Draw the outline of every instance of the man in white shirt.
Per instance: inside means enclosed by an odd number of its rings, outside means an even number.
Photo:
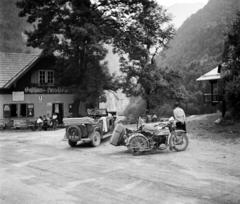
[[[176,127],[177,129],[181,129],[185,131],[186,131],[186,118],[184,110],[180,107],[178,102],[176,102],[174,106],[174,108],[173,112],[174,118],[176,121]]]

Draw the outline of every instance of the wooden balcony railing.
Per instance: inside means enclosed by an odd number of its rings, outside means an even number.
[[[223,101],[223,96],[218,94],[205,93],[203,97],[204,97],[204,103],[209,103],[216,104]]]

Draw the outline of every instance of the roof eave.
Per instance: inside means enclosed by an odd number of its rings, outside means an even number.
[[[209,77],[204,77],[202,76],[197,79],[195,80],[198,81],[206,81],[219,80],[221,79],[221,76]]]
[[[32,59],[30,63],[23,68],[13,77],[1,88],[6,88],[4,89],[10,88],[13,83],[21,77],[35,65],[41,56],[41,54],[37,56]]]

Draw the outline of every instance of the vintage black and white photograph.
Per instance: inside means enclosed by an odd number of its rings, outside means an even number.
[[[0,204],[240,204],[240,0],[0,0]]]

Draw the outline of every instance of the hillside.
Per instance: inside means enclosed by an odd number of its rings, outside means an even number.
[[[180,71],[183,77],[183,83],[188,92],[187,101],[192,113],[200,113],[206,109],[202,104],[202,91],[205,87],[204,83],[196,82],[196,78],[218,65],[221,61],[224,45],[224,41],[225,35],[236,15],[237,11],[240,7],[240,0],[209,0],[208,4],[196,13],[189,17],[177,31],[175,38],[169,43],[169,49],[164,51],[157,59],[157,63],[159,67],[167,66]]]
[[[178,30],[175,38],[171,41],[169,45],[169,49],[162,54],[157,60],[159,65],[165,64],[176,69],[186,69],[193,63],[198,63],[202,66],[205,65],[202,73],[212,68],[216,64],[220,63],[223,49],[224,40],[224,36],[236,13],[238,8],[240,8],[240,0],[210,0],[208,4],[204,8],[200,9],[197,13],[188,18]]]
[[[28,52],[32,51],[31,49],[26,47],[25,43],[24,34],[23,34],[25,29],[29,27],[23,18],[18,18],[18,10],[15,4],[18,0],[1,0],[0,3],[0,31],[1,29],[0,36],[0,51],[5,52]]]

